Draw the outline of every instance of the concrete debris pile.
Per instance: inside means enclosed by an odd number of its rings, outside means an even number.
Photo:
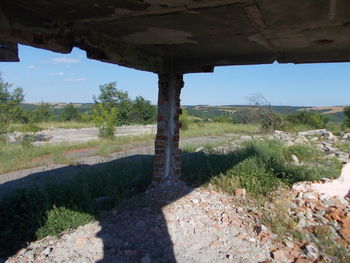
[[[331,132],[324,129],[320,129],[316,130],[312,130],[303,132],[293,133],[289,133],[281,131],[276,131],[273,135],[269,136],[269,139],[276,139],[280,140],[287,146],[302,145],[306,145],[313,146],[318,149],[324,152],[329,156],[338,157],[343,163],[347,162],[350,158],[349,153],[344,152],[334,146],[334,144],[339,142],[344,143],[350,142],[350,134],[343,134],[339,137],[336,136]]]
[[[319,193],[313,189],[314,182],[302,182],[294,184],[292,192],[292,204],[288,214],[297,222],[297,230],[302,236],[302,242],[287,241],[277,244],[275,248],[271,247],[271,252],[275,262],[282,263],[332,262],[342,262],[338,257],[329,255],[324,250],[320,250],[318,245],[324,243],[325,239],[338,249],[342,246],[344,252],[349,259],[350,257],[350,199],[346,197],[335,196],[331,197],[323,193]],[[325,179],[317,183],[328,184],[333,180]]]
[[[271,243],[272,234],[266,227],[259,224],[256,215],[248,214],[241,208],[233,204],[234,197],[213,191],[201,189],[192,189],[180,183],[176,185],[167,185],[151,189],[144,194],[137,196],[125,201],[112,211],[104,213],[101,221],[83,226],[72,232],[68,232],[58,237],[49,237],[32,243],[7,261],[8,263],[21,262],[124,262],[147,263],[176,262],[180,263],[197,262],[210,263],[233,262],[262,262],[271,260],[269,247]]]
[[[251,140],[262,140],[264,139],[277,140],[281,141],[284,145],[288,147],[298,145],[312,146],[326,153],[330,157],[337,157],[341,162],[345,163],[350,160],[350,154],[339,149],[334,145],[339,142],[340,143],[350,143],[350,133],[344,134],[338,137],[331,132],[324,129],[320,129],[316,130],[312,130],[303,132],[293,133],[281,131],[276,130],[272,135],[265,136],[261,135],[248,136],[246,135],[239,138],[231,142],[227,145],[219,146],[209,150],[204,150],[204,148],[198,148],[197,151],[206,151],[209,153],[226,154],[240,148],[242,144],[247,142]],[[298,162],[294,157],[296,163]]]

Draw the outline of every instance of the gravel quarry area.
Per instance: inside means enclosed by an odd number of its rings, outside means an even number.
[[[98,134],[98,128],[82,128],[80,129],[55,129],[45,130],[34,133],[25,133],[33,136],[33,145],[38,146],[47,144],[68,143],[77,143],[86,142],[91,140],[95,140],[99,139]],[[133,126],[125,126],[117,127],[115,131],[115,136],[126,136],[148,134],[156,134],[157,125],[135,125]],[[9,143],[16,143],[20,141],[23,137],[24,133],[18,132],[15,132],[7,134],[7,139]]]

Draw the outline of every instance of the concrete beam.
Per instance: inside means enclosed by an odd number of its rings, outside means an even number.
[[[167,74],[159,74],[158,112],[157,123],[158,121],[157,130],[157,134],[155,142],[155,155],[153,179],[154,182],[162,182],[172,180],[176,180],[181,174],[181,162],[179,144],[179,131],[180,127],[179,116],[181,114],[180,101],[180,94],[181,90],[184,85],[183,79],[183,75],[178,73],[171,73]]]
[[[3,62],[19,62],[18,52],[18,48],[17,44],[12,43],[0,40],[0,61]]]

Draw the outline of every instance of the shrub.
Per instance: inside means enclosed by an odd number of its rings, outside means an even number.
[[[94,220],[96,218],[88,213],[80,211],[76,211],[68,209],[64,207],[59,207],[53,206],[52,209],[46,212],[46,220],[44,224],[37,230],[35,234],[38,239],[44,238],[49,235],[56,235],[60,233],[65,230],[74,229],[79,226],[84,225]]]
[[[287,121],[294,125],[306,125],[312,128],[325,128],[325,127],[329,120],[327,116],[318,112],[312,112],[304,110],[299,112],[298,112],[287,115]]]
[[[114,137],[114,133],[115,129],[114,127],[118,122],[118,115],[117,108],[114,107],[110,108],[105,107],[103,104],[96,104],[93,110],[93,119],[96,126],[99,130],[99,136],[104,138],[113,137]]]
[[[183,130],[187,130],[189,127],[190,123],[189,114],[187,110],[183,108],[182,109],[182,113],[179,118],[179,120],[181,124],[181,129]]]
[[[328,164],[322,163],[323,159],[318,158],[320,152],[305,148],[298,147],[288,148],[283,146],[280,141],[268,140],[263,141],[251,141],[242,146],[242,148],[228,154],[218,154],[198,155],[190,161],[183,161],[183,179],[188,182],[197,185],[211,183],[218,188],[226,192],[232,193],[236,188],[246,188],[250,194],[254,196],[265,195],[270,192],[276,190],[281,184],[290,185],[300,181],[308,181],[319,180],[324,177],[337,177],[340,173],[341,165],[338,161]],[[311,164],[297,166],[290,163],[290,155],[293,153],[298,154]]]
[[[235,122],[233,118],[233,117],[228,116],[224,115],[220,115],[222,116],[217,116],[212,119],[214,122],[223,123],[233,123]]]
[[[75,108],[73,104],[68,104],[63,108],[63,112],[61,113],[61,117],[63,121],[74,121],[72,120],[79,121],[80,119],[80,115],[77,109],[78,108]]]
[[[343,124],[344,129],[349,128],[350,128],[350,106],[346,106],[348,107],[345,107],[343,111],[344,111],[345,117],[346,117]]]

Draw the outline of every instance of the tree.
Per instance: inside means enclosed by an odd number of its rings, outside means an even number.
[[[109,108],[115,107],[119,105],[120,103],[124,101],[129,100],[128,93],[117,89],[117,83],[115,82],[112,82],[99,86],[100,91],[100,95],[96,98],[94,95],[94,101],[96,104],[101,103],[104,107]]]
[[[77,109],[78,108],[75,108],[73,104],[72,105],[71,103],[64,106],[62,114],[61,113],[61,118],[65,121],[70,121],[74,120],[76,121],[80,120],[80,115]]]
[[[97,99],[94,95],[94,100],[95,104],[102,104],[106,110],[110,110],[114,108],[118,109],[118,120],[119,124],[128,124],[129,120],[132,109],[132,103],[129,97],[127,92],[123,91],[117,89],[117,82],[110,82],[99,87],[100,93]]]
[[[264,131],[271,132],[275,130],[280,129],[284,126],[284,121],[282,116],[272,110],[270,102],[262,95],[260,94],[255,94],[249,98],[250,101],[254,106],[255,115],[260,119],[260,122]]]
[[[350,128],[350,106],[347,106],[346,108],[345,106],[343,111],[345,115],[345,119],[343,125],[344,128]]]
[[[51,119],[52,115],[51,108],[49,104],[47,103],[41,102],[41,104],[34,109],[30,120],[33,122],[41,122],[48,121]]]
[[[151,102],[145,99],[141,96],[138,96],[134,101],[132,107],[132,111],[130,115],[130,122],[133,123],[139,123],[146,124],[151,123],[155,121],[156,111],[156,107],[151,104]]]
[[[2,123],[6,123],[10,121],[14,121],[15,122],[20,121],[24,121],[25,119],[23,111],[21,107],[20,108],[20,103],[23,102],[24,98],[23,89],[18,87],[16,88],[11,92],[12,84],[5,82],[2,78],[0,72],[0,122]]]
[[[289,114],[287,117],[288,122],[292,124],[309,126],[313,128],[324,128],[328,122],[328,117],[324,114],[322,114],[318,112],[312,112],[304,110],[295,113]]]

